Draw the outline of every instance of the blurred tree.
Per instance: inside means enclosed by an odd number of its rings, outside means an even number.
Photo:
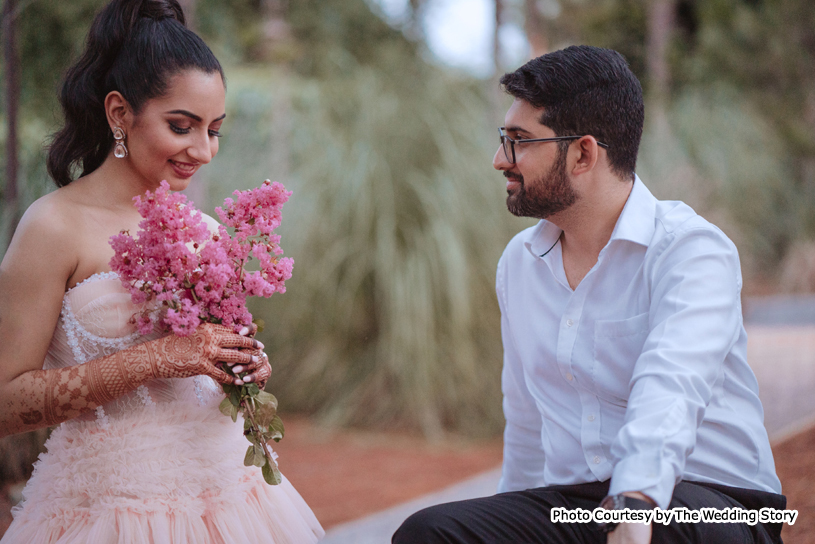
[[[17,0],[5,0],[2,12],[3,50],[3,56],[5,67],[5,116],[7,122],[5,168],[6,179],[2,195],[5,206],[3,210],[9,239],[15,231],[19,216],[18,195],[18,129],[20,82],[20,64],[17,47],[16,33],[17,19]]]
[[[647,136],[676,151],[675,173],[690,167],[701,180],[697,183],[685,181],[662,167],[663,177],[651,181],[662,197],[681,198],[698,204],[701,212],[715,216],[723,209],[729,217],[723,220],[741,232],[731,234],[742,239],[742,251],[762,269],[761,275],[770,277],[795,239],[815,236],[815,164],[815,37],[815,13],[809,0],[600,0],[590,4],[580,0],[539,0],[535,6],[560,6],[547,12],[554,16],[543,19],[549,39],[558,47],[577,42],[612,48],[624,54],[636,75],[643,81],[649,104],[646,112]],[[741,134],[728,143],[711,138],[720,129],[710,126],[712,121],[768,132],[762,151],[751,149],[756,144]],[[714,167],[700,147],[701,142],[713,147],[725,169]],[[694,130],[681,116],[707,109],[707,117],[692,115],[699,124]],[[757,156],[776,166],[774,170],[754,164]],[[752,162],[757,168],[742,170],[738,163]],[[641,154],[642,163],[655,163],[655,158]],[[725,105],[718,100],[729,100],[727,109],[711,110]],[[663,164],[674,163],[658,152]]]

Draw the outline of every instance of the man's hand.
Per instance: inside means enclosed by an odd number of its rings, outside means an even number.
[[[607,544],[651,544],[652,529],[651,524],[633,523],[620,523],[613,532],[609,533],[607,539]],[[648,502],[656,508],[656,503],[649,497],[639,492],[624,492],[623,495]]]
[[[651,524],[633,523],[620,523],[612,533],[608,533],[607,544],[650,544],[652,531]]]

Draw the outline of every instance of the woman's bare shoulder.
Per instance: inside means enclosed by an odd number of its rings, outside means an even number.
[[[27,261],[45,259],[64,271],[71,268],[73,259],[70,250],[77,235],[79,211],[72,204],[70,196],[61,188],[40,198],[30,205],[21,218],[6,255]]]

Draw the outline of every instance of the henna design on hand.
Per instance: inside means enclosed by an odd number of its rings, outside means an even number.
[[[243,350],[257,349],[258,343],[254,339],[238,335],[229,328],[217,325],[203,324],[189,337],[167,336],[122,350],[114,354],[79,365],[64,368],[26,372],[17,378],[17,389],[20,393],[9,406],[11,417],[2,424],[2,434],[10,434],[58,424],[113,400],[155,378],[182,378],[205,374],[222,383],[234,383],[234,379],[215,365],[221,361],[248,365],[251,361],[251,353]]]

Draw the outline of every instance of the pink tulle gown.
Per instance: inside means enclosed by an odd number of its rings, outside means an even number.
[[[308,506],[287,480],[277,486],[266,485],[257,467],[244,467],[243,459],[248,443],[242,435],[243,427],[217,410],[223,395],[218,385],[208,377],[154,380],[123,397],[85,415],[59,425],[51,435],[23,493],[24,501],[12,510],[14,519],[1,544],[111,544],[240,544],[281,543],[304,544],[318,541],[325,534]],[[45,370],[81,364],[156,337],[139,335],[129,321],[136,310],[114,273],[96,274],[65,294],[61,317],[45,360]]]

